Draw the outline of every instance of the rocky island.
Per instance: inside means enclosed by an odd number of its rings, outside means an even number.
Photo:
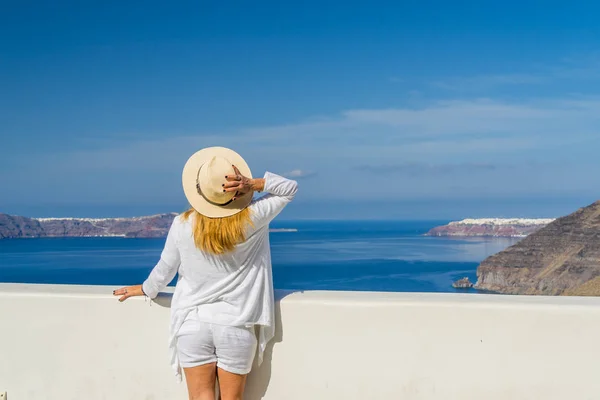
[[[549,295],[600,295],[600,200],[567,216],[557,219],[509,248],[484,260],[477,269],[478,280],[474,288],[478,289],[510,294]]]
[[[474,286],[473,284],[467,276],[456,281],[452,284],[453,287],[457,289],[469,289],[473,287]]]
[[[432,236],[471,237],[524,237],[535,232],[555,220],[551,219],[532,219],[514,218],[510,219],[494,218],[487,218],[485,219],[466,219],[459,221],[451,222],[446,225],[436,227],[427,232],[425,236]]]
[[[138,238],[151,238],[166,237],[171,224],[177,213],[170,213],[148,216],[125,218],[33,218],[4,214],[0,213],[0,239],[17,238],[64,237],[115,237]],[[276,232],[296,232],[296,229],[272,229]]]

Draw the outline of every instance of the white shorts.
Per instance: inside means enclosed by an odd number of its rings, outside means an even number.
[[[196,314],[192,312],[181,326],[177,336],[177,348],[179,360],[183,368],[189,368],[212,363],[217,363],[217,367],[231,373],[243,375],[248,374],[251,370],[257,346],[257,341],[254,328],[227,326],[198,321]]]

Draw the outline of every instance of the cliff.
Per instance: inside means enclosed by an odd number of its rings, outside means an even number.
[[[558,219],[525,238],[515,245],[483,261],[477,269],[478,280],[475,287],[479,289],[511,294],[554,295],[600,295],[600,201],[581,209],[570,215]]]
[[[425,236],[446,236],[469,237],[480,237],[484,236],[491,237],[524,237],[540,229],[554,220],[552,219],[520,219],[516,218],[510,219],[488,218],[486,219],[467,219],[460,221],[451,222],[446,225],[436,227],[427,232]]]

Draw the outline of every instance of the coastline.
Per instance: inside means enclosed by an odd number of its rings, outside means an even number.
[[[0,241],[5,240],[33,239],[50,239],[73,238],[112,238],[135,239],[159,239],[167,237],[165,236],[130,236],[123,234],[107,234],[105,235],[56,235],[34,236],[6,237],[0,238]],[[298,232],[298,229],[294,228],[274,228],[269,230],[270,233],[294,233]]]

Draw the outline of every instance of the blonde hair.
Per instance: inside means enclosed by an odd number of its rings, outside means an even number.
[[[253,224],[250,218],[250,208],[246,208],[237,214],[228,217],[220,218],[209,218],[201,214],[194,209],[191,208],[182,214],[182,220],[186,220],[192,215],[194,215],[193,228],[194,241],[197,248],[206,252],[217,255],[232,251],[236,245],[246,240],[246,227]]]

